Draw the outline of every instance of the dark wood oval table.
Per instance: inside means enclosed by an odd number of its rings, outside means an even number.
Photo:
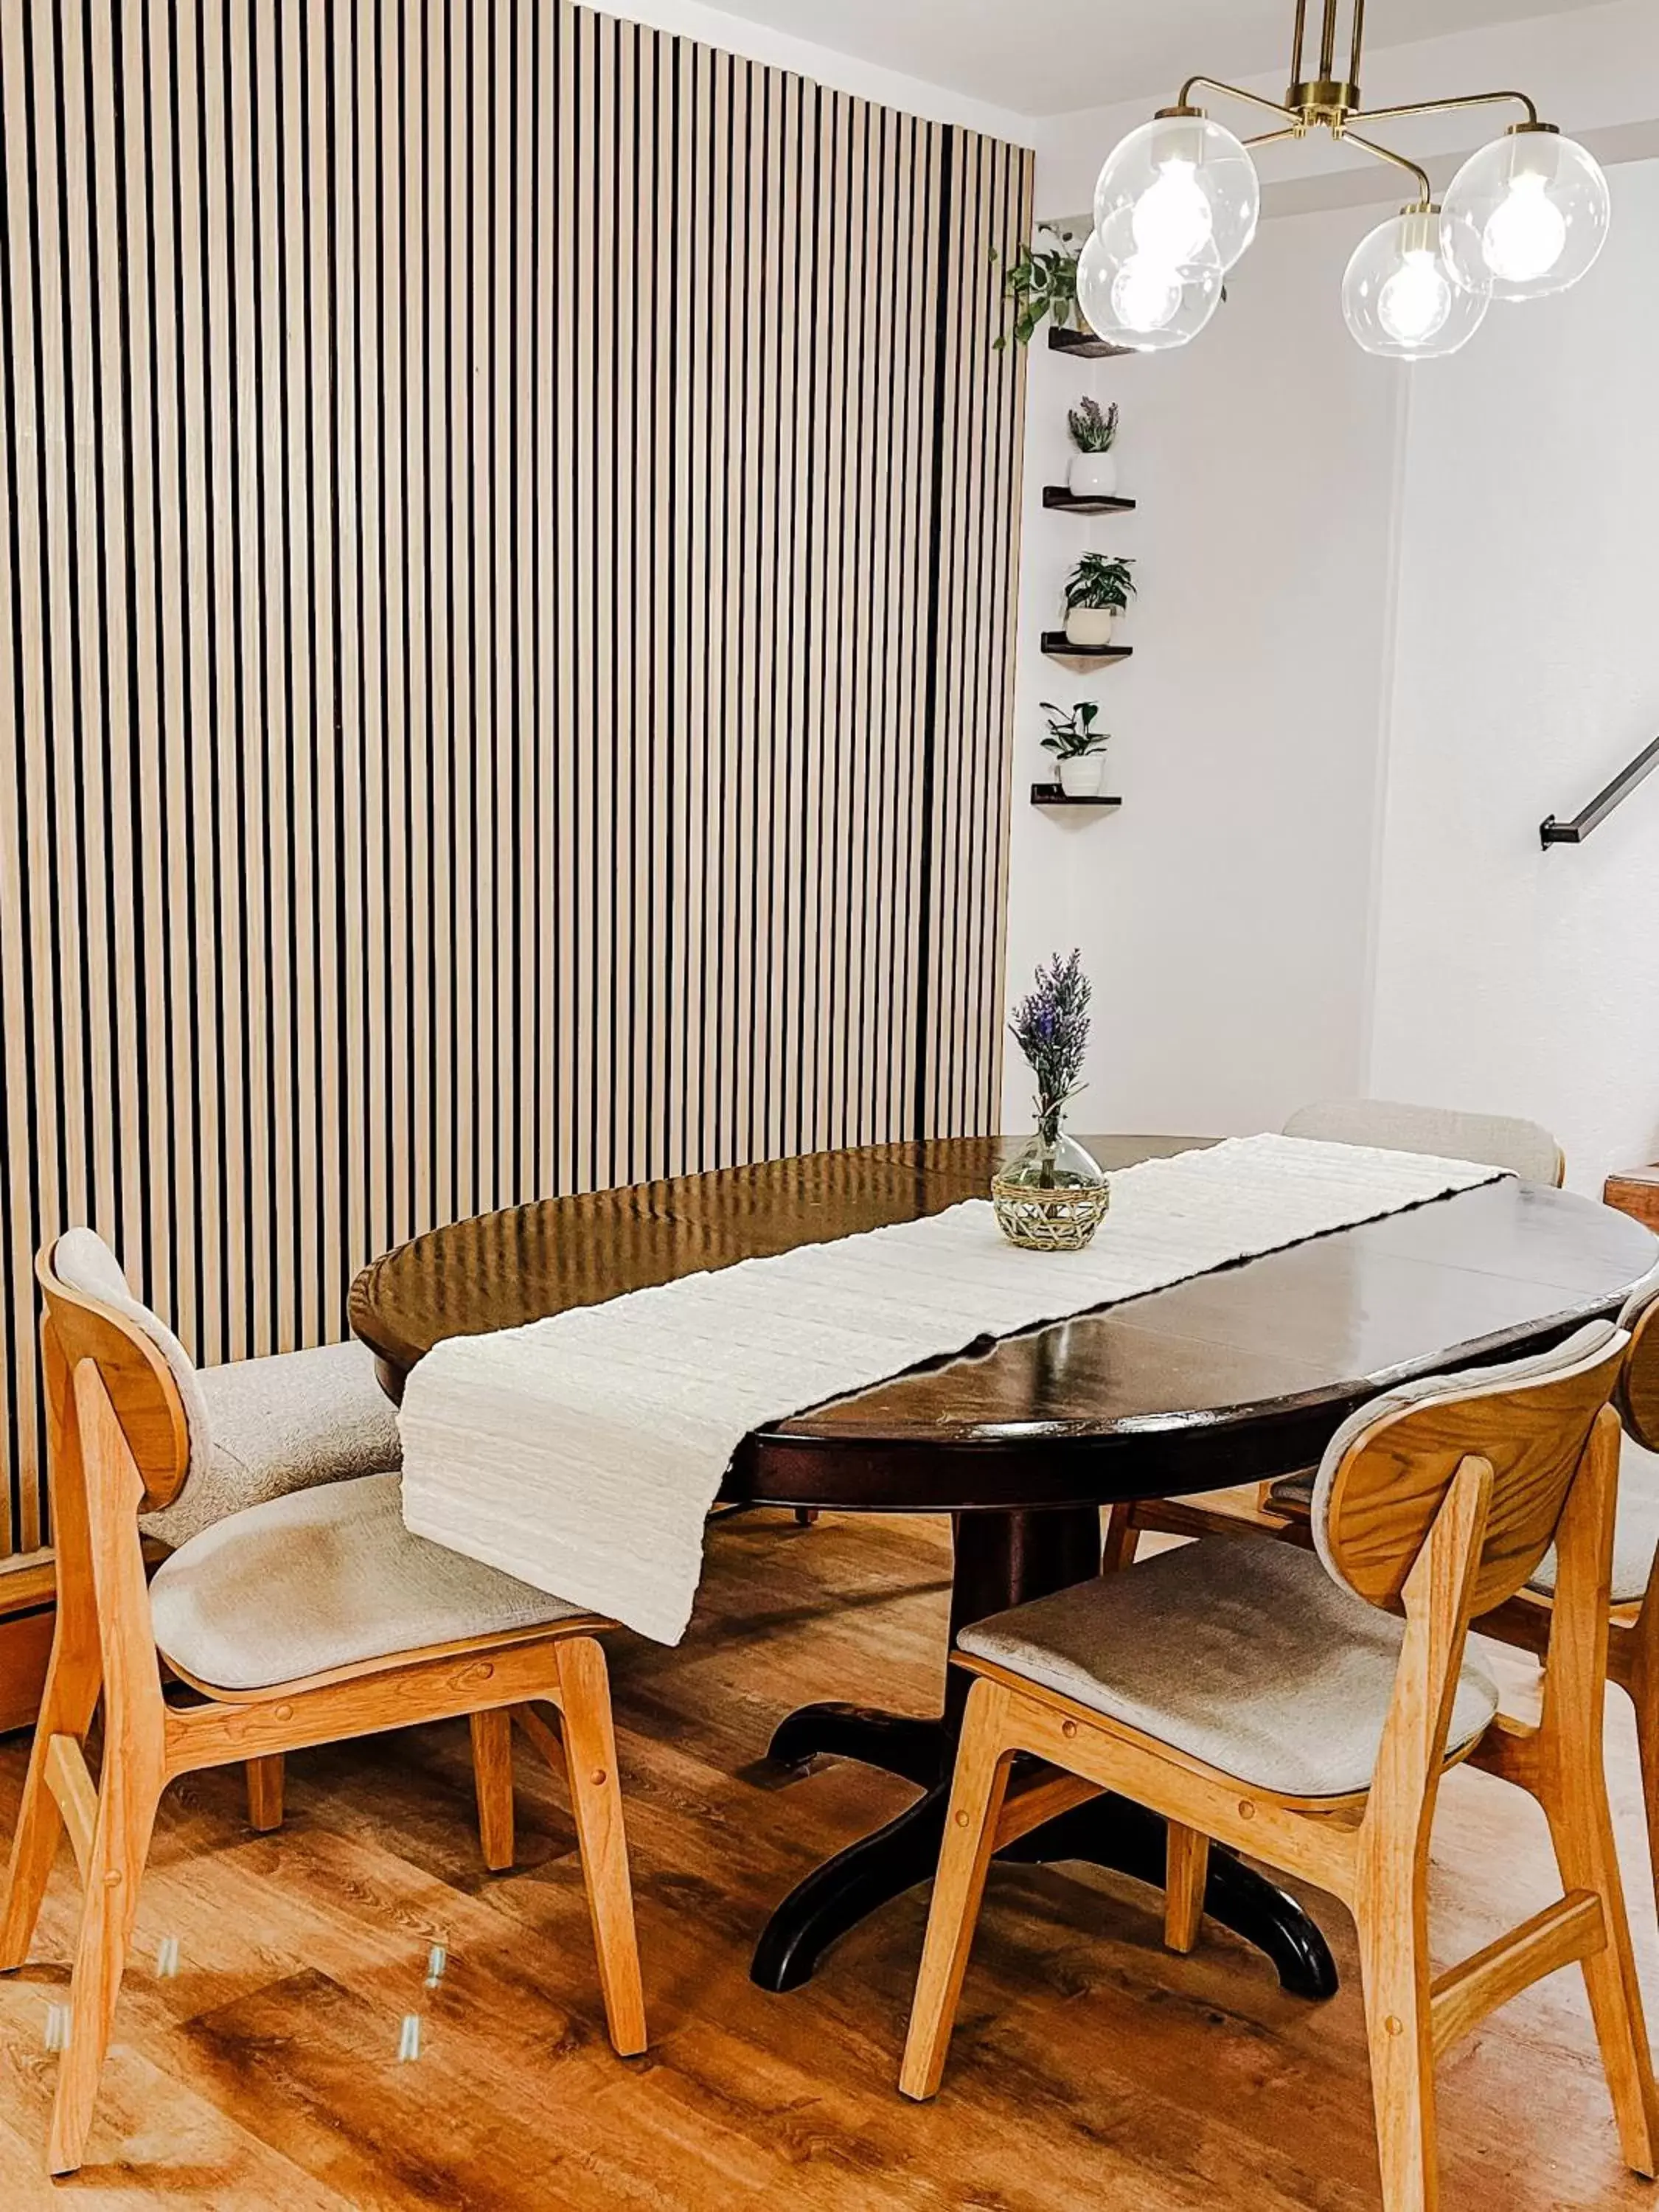
[[[1345,1415],[1385,1384],[1542,1349],[1587,1319],[1612,1314],[1659,1255],[1659,1241],[1634,1220],[1577,1195],[1504,1180],[1013,1338],[986,1341],[815,1412],[781,1420],[745,1440],[721,1491],[731,1504],[885,1512],[951,1512],[956,1534],[951,1630],[1098,1572],[1103,1504],[1226,1486],[1310,1465]],[[695,1272],[938,1212],[985,1192],[1007,1140],[972,1137],[823,1153],[518,1206],[431,1231],[373,1261],[353,1283],[349,1316],[394,1398],[422,1354],[443,1338],[506,1328]],[[787,1716],[773,1738],[771,1757],[792,1765],[823,1753],[862,1759],[918,1784],[916,1803],[809,1875],[773,1914],[755,1954],[755,1979],[776,1990],[805,1981],[827,1945],[884,1902],[930,1875],[937,1859],[963,1686],[951,1669],[943,1714],[923,1719],[823,1703]],[[1233,1856],[1213,1854],[1206,1909],[1271,1956],[1287,1987],[1315,1997],[1336,1988],[1328,1948],[1300,1906]],[[1004,1854],[1028,1861],[1082,1860],[1162,1881],[1163,1826],[1123,1800],[1099,1799],[1032,1830]],[[1187,1148],[1199,1139],[1139,1136],[1086,1139],[1109,1169]]]

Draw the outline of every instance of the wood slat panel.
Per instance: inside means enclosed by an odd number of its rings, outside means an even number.
[[[991,1127],[996,1110],[1021,369],[997,353],[994,269],[1030,222],[1030,155],[612,17],[524,0],[238,0],[198,10],[146,0],[0,0],[0,698],[11,739],[0,782],[1,1553],[44,1542],[29,1255],[41,1236],[88,1219],[118,1246],[137,1282],[206,1363],[338,1336],[349,1279],[364,1259],[440,1220],[515,1200],[815,1147]]]

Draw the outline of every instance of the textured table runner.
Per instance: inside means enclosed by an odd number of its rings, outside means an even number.
[[[684,1635],[700,1577],[705,1518],[732,1456],[750,1431],[880,1382],[926,1360],[1169,1286],[1188,1278],[1498,1178],[1497,1167],[1263,1134],[1144,1164],[1111,1175],[1111,1212],[1083,1253],[1020,1251],[1001,1237],[989,1201],[969,1200],[929,1217],[682,1278],[500,1333],[449,1340],[431,1349],[410,1376],[402,1408],[404,1516],[410,1529],[667,1644]]]

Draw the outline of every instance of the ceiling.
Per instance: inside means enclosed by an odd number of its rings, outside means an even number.
[[[1030,116],[1054,114],[1147,96],[1172,97],[1182,77],[1194,70],[1237,76],[1274,70],[1288,62],[1293,0],[716,0],[724,12],[1011,111]],[[1597,0],[1372,0],[1366,16],[1370,50],[1592,4]],[[1310,36],[1319,9],[1310,7]]]

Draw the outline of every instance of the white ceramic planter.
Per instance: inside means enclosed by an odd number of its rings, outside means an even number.
[[[1100,795],[1104,779],[1105,755],[1103,750],[1091,754],[1062,758],[1057,763],[1058,778],[1062,792],[1069,798],[1093,798]]]
[[[1067,609],[1065,623],[1065,634],[1070,644],[1081,647],[1109,646],[1113,641],[1114,628],[1119,610],[1114,607],[1102,608],[1072,607]]]
[[[1115,453],[1108,451],[1103,453],[1075,453],[1071,462],[1068,480],[1069,489],[1074,497],[1103,498],[1115,495],[1117,489],[1117,467]]]

